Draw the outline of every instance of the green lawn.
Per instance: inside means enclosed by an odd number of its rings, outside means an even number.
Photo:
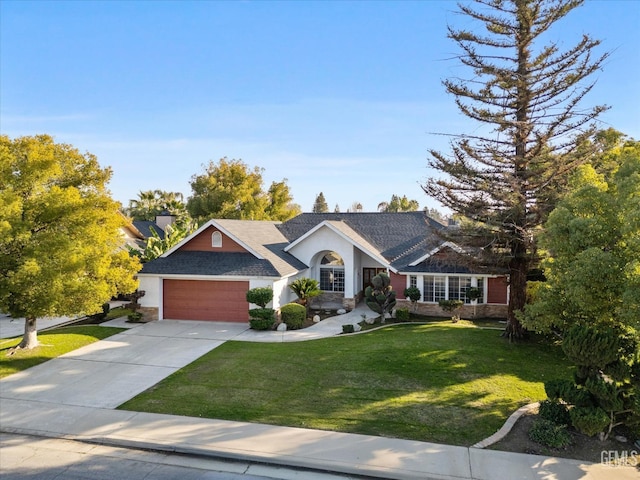
[[[520,344],[511,344],[501,337],[499,331],[443,322],[424,325],[398,325],[364,334],[297,343],[273,344],[230,342],[224,344],[120,407],[121,409],[312,428],[460,445],[470,445],[494,433],[514,410],[525,404],[545,398],[543,382],[549,378],[570,377],[570,367],[559,348],[538,340]]]
[[[0,340],[0,378],[10,375],[34,366],[96,341],[109,337],[124,330],[120,328],[104,327],[93,325],[72,326],[53,329],[37,333],[40,346],[31,350],[18,350],[12,356],[6,356],[9,350],[20,343],[21,337]]]

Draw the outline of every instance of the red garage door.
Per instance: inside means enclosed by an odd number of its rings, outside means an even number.
[[[164,279],[163,284],[163,318],[170,319],[243,322],[248,322],[248,311],[249,305],[246,299],[246,293],[249,289],[249,282],[172,280]]]

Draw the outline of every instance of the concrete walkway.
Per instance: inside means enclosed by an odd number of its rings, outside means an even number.
[[[295,428],[115,410],[118,406],[227,340],[260,341],[301,341],[331,336],[342,331],[342,324],[360,322],[363,311],[357,311],[325,321],[302,331],[278,332],[256,332],[247,329],[247,324],[176,321],[129,324],[119,321],[109,323],[133,328],[1,380],[0,381],[0,429],[5,432],[82,440],[118,446],[129,446],[211,456],[391,479],[464,479],[493,480],[498,479],[638,479],[638,470],[632,467],[616,467],[571,460],[395,439]]]

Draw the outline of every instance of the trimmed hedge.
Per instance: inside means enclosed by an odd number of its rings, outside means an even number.
[[[407,321],[408,321],[410,317],[409,310],[408,308],[397,308],[395,312],[395,316],[397,320],[402,322]]]
[[[257,308],[251,309],[249,311],[250,320],[249,321],[251,329],[258,330],[267,330],[272,328],[275,321],[275,311],[270,308]]]
[[[565,425],[557,425],[552,421],[542,418],[538,418],[533,424],[529,432],[529,438],[539,444],[554,448],[563,448],[571,443],[571,436],[567,431]]]
[[[281,318],[282,322],[286,324],[288,330],[293,330],[302,328],[303,325],[306,318],[306,309],[304,306],[297,303],[290,303],[281,307]]]

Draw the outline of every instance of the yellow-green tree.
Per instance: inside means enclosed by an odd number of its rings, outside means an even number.
[[[292,203],[292,198],[285,180],[273,183],[267,193],[263,189],[262,169],[256,166],[252,169],[241,160],[223,158],[217,162],[210,161],[202,174],[193,176],[191,182],[192,196],[188,199],[187,208],[192,217],[200,223],[216,218],[252,220],[285,220],[297,215],[300,211],[298,206]]]
[[[90,314],[100,311],[102,304],[118,293],[130,293],[138,287],[134,276],[140,267],[139,260],[130,257],[123,245],[120,229],[126,222],[106,187],[111,175],[110,168],[101,168],[94,154],[80,152],[70,145],[56,143],[49,135],[28,136],[11,139],[3,134],[0,138],[0,254],[0,309],[15,318],[25,317],[25,334],[18,348],[32,348],[38,345],[36,322],[38,317]]]
[[[604,153],[594,164],[580,167],[574,174],[569,185],[571,190],[550,215],[540,242],[548,256],[543,264],[547,281],[540,286],[533,303],[527,306],[524,320],[529,328],[545,332],[553,329],[564,332],[577,323],[623,324],[640,330],[640,203],[640,141],[630,140]]]

